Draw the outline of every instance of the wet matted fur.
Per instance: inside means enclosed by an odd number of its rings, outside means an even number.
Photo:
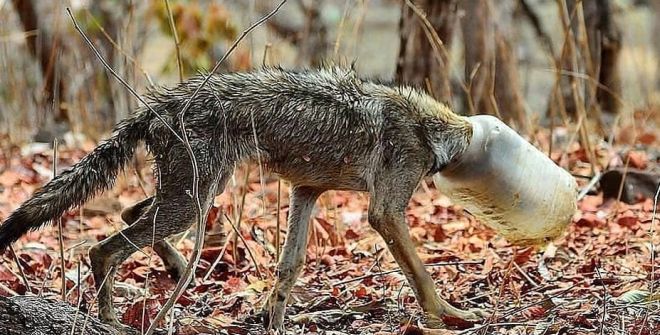
[[[481,313],[456,309],[437,296],[433,281],[415,252],[405,221],[404,211],[415,188],[423,177],[438,171],[466,148],[473,130],[467,120],[425,94],[409,87],[395,87],[360,79],[352,70],[337,68],[294,71],[275,68],[265,68],[251,72],[213,75],[192,102],[184,117],[185,129],[199,165],[199,194],[203,208],[207,211],[215,195],[222,192],[237,163],[258,158],[263,165],[292,184],[287,237],[278,268],[278,278],[263,311],[266,327],[282,328],[285,308],[290,291],[303,265],[307,240],[309,217],[317,198],[326,190],[353,190],[371,192],[368,221],[382,236],[412,287],[421,306],[428,315],[435,317],[449,315],[467,319],[479,319]],[[148,108],[142,108],[116,126],[113,135],[72,167],[49,182],[11,214],[0,227],[0,249],[4,249],[28,231],[37,229],[71,208],[82,204],[99,192],[111,187],[118,173],[131,158],[137,145],[143,141],[154,157],[158,186],[155,195],[126,210],[121,216],[130,226],[89,249],[92,268],[99,295],[99,316],[104,321],[119,326],[112,304],[113,274],[118,266],[139,247],[150,245],[153,237],[157,242],[155,248],[175,280],[184,269],[186,261],[164,238],[188,229],[195,220],[196,206],[189,193],[193,175],[190,161],[182,142]],[[173,129],[180,130],[179,113],[203,80],[201,75],[172,87],[156,90],[146,94],[150,105]]]

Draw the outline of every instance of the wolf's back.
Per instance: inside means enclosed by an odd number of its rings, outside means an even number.
[[[149,129],[150,116],[148,110],[142,110],[133,116],[122,121],[115,128],[112,136],[103,142],[76,164],[62,173],[46,184],[9,216],[0,227],[0,252],[23,235],[29,231],[38,229],[54,218],[58,217],[70,208],[82,204],[97,193],[112,186],[119,171],[132,157],[139,142],[143,140]]]

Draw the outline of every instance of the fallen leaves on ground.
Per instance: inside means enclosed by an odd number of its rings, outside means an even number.
[[[608,200],[593,192],[583,198],[566,234],[543,249],[516,248],[471,217],[427,183],[415,191],[406,215],[416,248],[435,281],[438,293],[457,307],[485,309],[492,317],[476,323],[454,318],[442,319],[449,329],[434,329],[429,326],[440,321],[424,317],[410,289],[379,236],[367,225],[368,195],[351,192],[325,192],[313,214],[305,267],[291,294],[286,322],[288,332],[298,334],[610,334],[658,334],[660,330],[660,265],[658,251],[660,223],[652,221],[653,199],[645,198],[632,205]],[[208,236],[193,288],[188,289],[175,306],[173,321],[178,334],[218,333],[233,334],[265,334],[258,312],[274,282],[276,258],[281,249],[274,241],[285,241],[288,194],[286,184],[282,187],[278,225],[277,179],[267,178],[262,191],[257,168],[238,168],[235,181],[245,180],[245,172],[251,172],[247,185],[231,184],[217,197],[207,223]],[[86,251],[91,245],[123,228],[117,207],[124,208],[153,192],[150,168],[142,161],[137,175],[130,167],[120,178],[118,186],[88,208],[72,211],[63,216],[67,301],[95,312],[95,292]],[[0,267],[0,295],[32,293],[58,297],[62,287],[57,230],[52,227],[28,234],[15,244],[19,268],[10,252],[5,252]],[[135,327],[147,327],[175,286],[158,258],[147,248],[146,253],[135,253],[118,271],[116,281],[134,289],[116,289],[114,300],[123,321]],[[50,177],[52,153],[45,147],[32,146],[29,150],[13,150],[0,156],[0,218],[4,218]],[[657,160],[640,150],[616,152],[610,148],[598,150],[599,160],[622,163],[627,159],[636,168],[657,168]],[[575,174],[589,175],[588,155],[579,146],[571,145],[567,153],[552,156]],[[85,155],[80,149],[62,149],[57,167],[65,168]],[[176,236],[171,240],[187,257],[191,254],[194,236]],[[239,210],[245,192],[245,208]]]

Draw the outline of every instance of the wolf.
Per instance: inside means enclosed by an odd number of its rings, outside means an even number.
[[[116,267],[139,248],[149,246],[155,240],[154,248],[173,278],[178,279],[185,267],[185,259],[164,239],[188,229],[196,219],[197,205],[189,190],[193,182],[193,169],[179,130],[182,121],[198,166],[198,198],[206,214],[216,195],[222,192],[236,165],[244,161],[258,161],[291,184],[287,237],[277,268],[277,279],[262,311],[264,326],[281,330],[290,292],[304,264],[311,212],[318,197],[327,190],[349,190],[369,192],[368,222],[382,237],[413,290],[419,304],[427,315],[438,320],[446,315],[469,320],[480,320],[485,314],[478,310],[461,310],[440,299],[433,281],[416,252],[408,232],[404,212],[412,194],[423,177],[437,173],[466,149],[471,139],[472,127],[465,117],[455,114],[445,105],[411,87],[389,85],[360,78],[353,69],[336,67],[319,69],[288,70],[272,67],[265,67],[251,72],[214,74],[204,86],[204,75],[195,76],[170,88],[160,88],[146,93],[149,106],[161,116],[144,107],[116,125],[112,135],[77,163],[46,184],[9,216],[0,227],[0,251],[29,231],[36,230],[73,207],[81,205],[96,194],[111,187],[119,172],[131,159],[137,146],[143,142],[154,158],[157,189],[154,195],[125,210],[121,216],[129,227],[89,248],[89,257],[98,293],[99,319],[121,328],[111,301]],[[181,110],[187,103],[191,106],[181,119]],[[196,89],[199,93],[190,101]]]

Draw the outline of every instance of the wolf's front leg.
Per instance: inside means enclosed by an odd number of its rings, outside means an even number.
[[[482,319],[487,315],[480,311],[466,311],[454,307],[439,297],[435,290],[435,286],[433,281],[416,252],[415,247],[409,235],[408,227],[405,221],[404,211],[411,196],[418,182],[417,175],[409,173],[413,169],[403,169],[392,174],[384,175],[376,181],[370,202],[368,219],[371,226],[382,236],[394,258],[405,275],[416,296],[418,302],[426,314],[436,323],[442,324],[442,316],[454,316],[465,320],[476,321]]]
[[[266,304],[263,308],[262,313],[263,324],[266,329],[281,329],[283,326],[283,322],[286,306],[290,292],[304,264],[306,248],[308,236],[309,219],[316,200],[323,191],[315,188],[300,186],[293,186],[291,192],[290,199],[288,225],[288,231],[285,244],[278,266],[276,282]]]

